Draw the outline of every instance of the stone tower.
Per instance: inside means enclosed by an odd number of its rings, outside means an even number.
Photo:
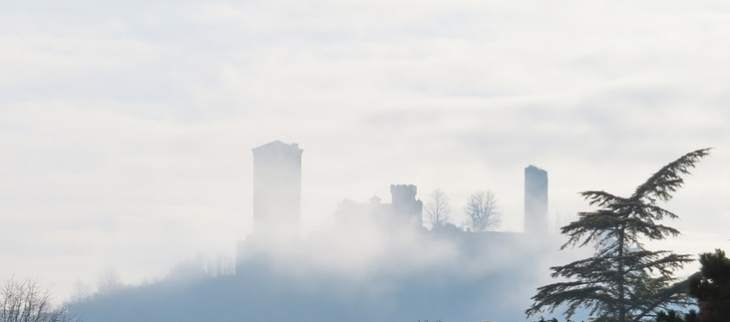
[[[287,240],[300,237],[301,223],[301,156],[303,151],[296,143],[286,144],[280,141],[275,141],[252,149],[254,157],[254,164],[253,237],[263,239]]]
[[[390,187],[392,199],[392,209],[395,222],[399,222],[402,226],[404,224],[412,227],[421,228],[423,225],[422,213],[423,207],[423,201],[415,199],[417,192],[417,187],[414,185],[391,185]]]
[[[525,233],[535,234],[539,234],[548,232],[548,217],[547,213],[548,201],[548,177],[546,171],[531,165],[525,168],[525,185],[524,208],[524,229]]]

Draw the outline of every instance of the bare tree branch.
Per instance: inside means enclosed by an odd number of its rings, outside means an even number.
[[[450,210],[449,199],[444,192],[440,189],[436,189],[431,193],[430,198],[425,208],[426,215],[428,216],[428,220],[432,227],[436,227],[445,225],[450,219]]]
[[[21,281],[11,277],[0,290],[0,322],[76,322],[80,321],[78,317],[73,314],[69,313],[68,309],[64,306],[55,307],[52,303],[49,290],[42,290],[39,284],[38,280],[28,279]]]
[[[490,191],[484,192],[476,192],[469,197],[465,209],[467,215],[467,219],[464,225],[467,229],[476,232],[480,232],[492,229],[498,228],[501,222],[501,211],[498,206],[496,197],[494,193]]]

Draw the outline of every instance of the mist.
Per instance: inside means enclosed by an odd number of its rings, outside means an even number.
[[[300,227],[302,149],[297,145],[275,141],[254,149],[254,189],[253,233],[237,243],[235,271],[209,271],[197,263],[181,264],[164,279],[150,284],[98,292],[73,304],[73,308],[89,321],[198,321],[205,319],[220,321],[260,320],[275,321],[353,321],[416,320],[477,321],[485,320],[516,321],[525,319],[523,311],[530,303],[531,293],[546,280],[546,268],[566,258],[566,254],[557,252],[561,244],[561,237],[547,229],[547,172],[532,166],[525,169],[525,212],[528,217],[525,232],[496,231],[498,220],[494,221],[494,227],[482,226],[477,230],[447,222],[433,222],[429,230],[424,223],[423,201],[417,198],[417,186],[405,184],[391,185],[390,204],[375,196],[363,203],[344,198],[334,213],[336,226],[333,230],[312,232],[303,237]],[[496,202],[486,215],[497,217],[501,214]],[[449,204],[437,210],[449,214]],[[434,216],[432,206],[426,213]]]
[[[119,289],[110,293],[94,295],[72,306],[88,321],[199,321],[204,318],[220,321],[282,321],[295,319],[301,321],[381,321],[386,320],[415,321],[421,319],[452,321],[480,321],[486,319],[501,321],[521,321],[536,287],[547,281],[547,267],[564,260],[566,256],[557,252],[559,246],[557,235],[528,237],[521,233],[497,233],[436,232],[424,231],[389,232],[361,231],[354,233],[331,232],[289,243],[241,246],[246,252],[239,255],[234,275],[210,276],[199,266],[181,266],[161,281],[145,285]]]
[[[267,1],[185,0],[115,1],[43,0],[5,3],[0,13],[0,280],[32,278],[52,289],[56,302],[70,301],[89,320],[170,319],[172,312],[267,315],[297,314],[324,321],[323,311],[352,319],[474,321],[520,321],[538,286],[552,282],[549,267],[583,257],[590,249],[557,251],[564,241],[557,228],[574,220],[578,212],[594,210],[577,192],[600,189],[624,195],[666,162],[684,152],[703,147],[715,148],[666,208],[681,218],[667,223],[682,233],[674,239],[647,242],[647,247],[694,255],[728,246],[730,161],[730,45],[730,4],[720,1],[698,2],[545,1],[281,0]],[[257,163],[251,150],[276,140],[303,150],[300,170],[256,183],[254,170],[275,162]],[[502,214],[500,225],[483,232],[468,232],[466,205],[476,192],[493,193]],[[547,216],[525,213],[525,168],[533,165],[549,173]],[[431,193],[440,188],[450,200],[450,219],[435,229],[427,213]],[[415,195],[394,212],[391,186],[415,186]],[[675,275],[683,278],[697,271],[699,264],[693,261]],[[277,181],[278,193],[256,197],[261,189]],[[159,315],[153,318],[131,317],[136,311]],[[300,171],[299,184],[284,180]],[[170,310],[156,312],[155,304]]]

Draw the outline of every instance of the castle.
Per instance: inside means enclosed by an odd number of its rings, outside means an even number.
[[[335,214],[337,229],[344,230],[349,230],[358,229],[364,225],[373,224],[379,229],[384,230],[393,230],[410,229],[423,227],[423,221],[422,217],[423,209],[423,201],[416,199],[417,187],[413,185],[391,185],[390,189],[392,197],[392,203],[381,203],[381,199],[376,196],[372,197],[369,203],[360,204],[346,198],[339,204]]]
[[[245,252],[252,249],[254,244],[259,246],[268,242],[284,242],[294,246],[301,238],[301,159],[303,150],[296,143],[288,144],[278,141],[274,141],[252,149],[254,157],[254,193],[253,232],[246,241],[239,242],[237,258],[239,262]],[[391,203],[383,203],[379,197],[375,196],[365,203],[359,203],[345,198],[339,205],[335,213],[336,230],[340,232],[355,231],[372,228],[390,234],[406,231],[428,232],[423,226],[423,202],[416,198],[417,186],[400,184],[390,186]],[[540,236],[545,235],[548,229],[547,206],[548,179],[546,171],[531,165],[525,168],[524,223],[524,234]],[[486,238],[498,238],[510,240],[520,239],[521,233],[489,232],[479,233],[467,233],[454,227],[451,232],[440,231],[434,233],[442,235],[447,232],[451,237],[466,240],[480,240]]]

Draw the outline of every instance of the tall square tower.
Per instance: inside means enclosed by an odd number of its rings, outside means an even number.
[[[548,201],[548,177],[546,171],[531,165],[525,168],[525,185],[524,208],[524,229],[525,233],[544,233],[548,232],[548,217],[547,213]]]
[[[254,167],[253,234],[255,238],[272,239],[290,239],[300,237],[301,223],[301,156],[303,151],[296,143],[286,144],[280,141],[275,141],[252,149],[254,157]]]

